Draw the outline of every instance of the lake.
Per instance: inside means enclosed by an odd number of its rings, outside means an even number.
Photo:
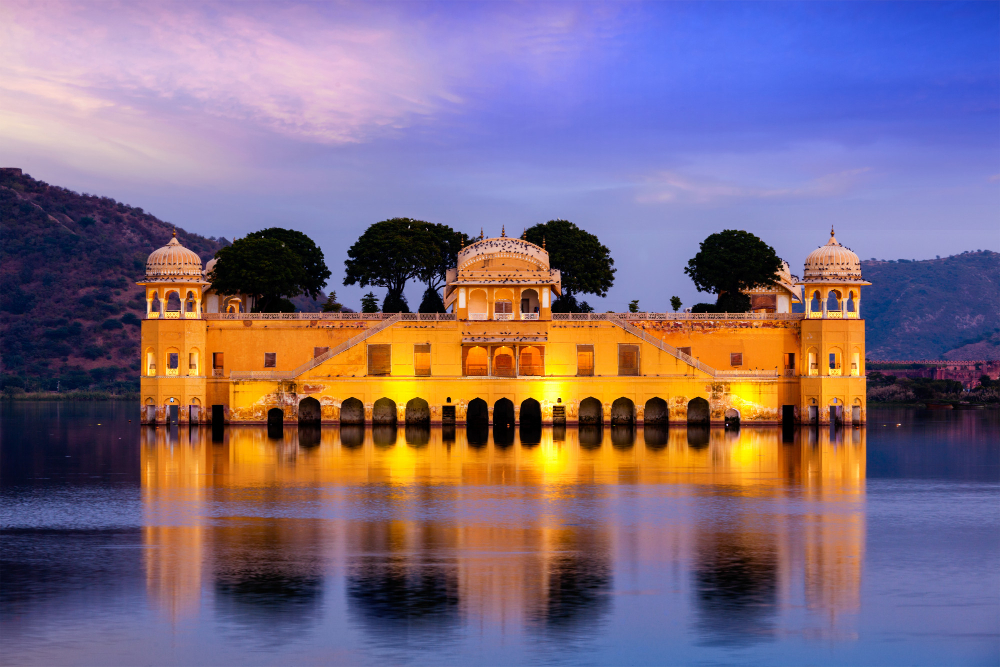
[[[535,432],[436,427],[285,429],[140,426],[134,403],[4,402],[0,410],[0,621],[3,665],[394,664],[997,665],[1000,661],[1000,413],[871,408],[867,428],[606,429],[548,428]]]

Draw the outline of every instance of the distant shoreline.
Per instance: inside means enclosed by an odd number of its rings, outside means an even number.
[[[127,401],[139,401],[139,392],[120,394],[114,394],[109,392],[95,391],[73,391],[71,392],[23,392],[3,395],[3,400],[22,401],[95,401],[104,400]]]

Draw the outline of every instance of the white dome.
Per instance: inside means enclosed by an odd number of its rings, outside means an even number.
[[[168,244],[152,252],[146,261],[146,281],[166,281],[189,282],[202,280],[202,264],[200,258],[197,254],[181,245],[177,240],[175,232]]]
[[[863,280],[861,273],[860,260],[857,254],[840,244],[836,239],[831,228],[831,235],[827,244],[818,248],[809,254],[805,261],[804,282],[836,281],[859,281]]]

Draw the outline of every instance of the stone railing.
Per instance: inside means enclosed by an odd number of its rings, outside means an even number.
[[[520,313],[520,320],[539,320],[539,313]]]
[[[402,321],[456,321],[456,316],[452,313],[380,313],[204,313],[203,318],[209,320],[296,320],[349,321],[383,321],[401,315]]]
[[[699,320],[783,320],[787,321],[802,320],[807,316],[803,313],[661,313],[649,312],[647,313],[552,313],[552,319],[558,321],[589,321],[618,319],[628,321],[647,321],[670,320],[688,321]]]

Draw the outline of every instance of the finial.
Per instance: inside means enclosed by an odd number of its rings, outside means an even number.
[[[172,234],[175,239],[177,235],[176,231],[176,228],[173,229],[173,234]]]
[[[547,248],[546,247],[546,239],[543,235],[543,249]]]
[[[835,226],[831,225],[831,237],[834,237],[834,227]]]
[[[481,229],[480,240],[483,240],[484,238],[484,234],[482,226]]]
[[[505,237],[505,225],[502,225],[502,230],[501,237]]]

